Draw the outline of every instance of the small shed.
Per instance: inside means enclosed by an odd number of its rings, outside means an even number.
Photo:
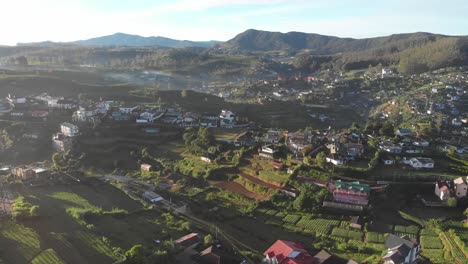
[[[140,165],[140,167],[141,171],[145,171],[147,172],[152,171],[152,165],[144,163]]]
[[[350,227],[353,228],[361,230],[362,228],[363,222],[361,217],[359,216],[352,216],[350,219]]]

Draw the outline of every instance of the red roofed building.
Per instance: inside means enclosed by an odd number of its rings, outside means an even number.
[[[304,248],[301,244],[289,241],[283,240],[277,240],[271,247],[264,252],[265,257],[265,262],[271,264],[314,264],[314,259]]]
[[[191,233],[180,238],[175,241],[174,241],[176,245],[179,245],[183,247],[192,247],[198,245],[199,242],[200,244],[201,239],[198,233]]]

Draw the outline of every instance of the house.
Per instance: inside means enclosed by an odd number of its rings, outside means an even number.
[[[316,254],[313,258],[313,263],[316,264],[332,264],[332,258],[333,256],[331,254],[324,250],[322,250]]]
[[[292,198],[296,198],[300,193],[300,191],[292,187],[283,186],[285,187],[282,188],[278,191],[284,195],[288,196]]]
[[[259,155],[266,158],[273,159],[274,159],[279,151],[277,147],[275,145],[269,144],[271,145],[266,145],[261,147],[259,150]]]
[[[197,233],[191,233],[182,237],[181,237],[174,241],[175,244],[181,246],[185,248],[190,247],[195,247],[201,242],[201,238],[199,234]]]
[[[266,137],[263,140],[264,143],[274,144],[278,144],[281,138],[283,132],[274,130],[270,130],[266,133]]]
[[[414,168],[434,168],[434,162],[431,158],[427,158],[418,157],[414,158],[411,158],[409,161],[409,165],[413,167]]]
[[[272,164],[274,168],[278,170],[282,170],[285,166],[285,165],[279,162],[277,162],[273,161]]]
[[[328,186],[330,191],[333,195],[333,200],[336,202],[352,204],[359,205],[367,205],[369,201],[370,192],[370,188],[368,184],[363,184],[357,181],[353,182],[344,182],[340,180],[336,180]]]
[[[143,198],[151,202],[152,203],[154,203],[165,200],[161,197],[161,196],[151,191],[145,191],[142,196],[143,196]]]
[[[94,110],[86,110],[85,108],[81,107],[78,110],[73,113],[72,117],[72,121],[75,122],[88,123],[92,123],[96,124],[100,122],[100,120],[98,116],[97,117],[97,112]]]
[[[116,121],[126,121],[130,120],[130,115],[128,114],[117,111],[111,113],[111,118]]]
[[[380,149],[384,152],[392,154],[400,154],[403,152],[403,148],[400,146],[392,143],[388,141],[384,142],[380,145]]]
[[[236,147],[247,146],[255,146],[257,143],[257,141],[254,135],[254,132],[250,131],[245,131],[236,135],[233,141],[233,142]]]
[[[237,116],[232,112],[228,110],[222,110],[220,116],[219,115],[220,121],[220,127],[229,128],[231,128],[235,126],[237,120]]]
[[[455,118],[451,120],[451,124],[454,126],[461,126],[463,124],[462,121],[457,118]]]
[[[217,114],[211,113],[202,113],[201,117],[200,118],[200,126],[205,127],[218,127],[218,123],[219,117]]]
[[[200,115],[196,113],[191,112],[187,112],[178,118],[176,122],[179,126],[184,127],[190,127],[199,126],[199,123]]]
[[[211,159],[207,157],[202,156],[201,155],[200,160],[207,163],[211,163],[213,161]]]
[[[73,138],[65,136],[63,133],[57,133],[52,136],[52,145],[55,151],[60,152],[66,152],[72,149],[73,145]]]
[[[74,137],[78,135],[79,134],[79,130],[78,126],[74,125],[70,123],[65,122],[60,125],[61,131],[62,134],[68,137]]]
[[[387,76],[392,76],[394,74],[392,69],[388,68],[382,68],[381,77],[382,78],[389,77]]]
[[[450,196],[450,189],[447,181],[443,180],[439,180],[435,182],[435,193],[438,198],[443,201],[448,199]]]
[[[429,141],[427,141],[423,139],[418,138],[414,140],[413,140],[412,144],[415,146],[422,147],[428,147],[430,145]]]
[[[127,106],[120,106],[119,108],[119,112],[121,112],[123,114],[130,114],[137,110],[139,107],[138,105],[134,106],[136,105],[131,105]]]
[[[140,165],[141,172],[142,171],[150,172],[152,169],[152,165],[144,163]]]
[[[64,99],[60,99],[51,107],[60,109],[69,110],[77,108],[77,104],[74,100]]]
[[[306,148],[308,147],[312,147],[311,140],[311,135],[308,133],[288,133],[287,136],[287,144],[290,149],[294,152],[301,151]]]
[[[344,144],[344,148],[345,150],[347,155],[353,157],[357,156],[361,156],[364,152],[364,147],[362,144],[358,143],[346,143]]]
[[[331,163],[335,165],[343,165],[345,162],[345,160],[340,157],[329,156],[325,158],[328,163]]]
[[[414,239],[410,239],[406,237],[399,237],[395,235],[391,234],[386,239],[385,246],[387,249],[387,254],[382,258],[385,264],[410,264],[415,263],[418,257],[421,250],[420,246]]]
[[[399,136],[407,136],[412,134],[412,131],[409,129],[403,128],[399,128],[398,130],[397,128],[396,135]]]
[[[193,257],[196,263],[201,264],[209,264],[240,263],[241,261],[236,257],[232,255],[232,253],[226,250],[220,246],[211,246],[200,252],[200,253]]]
[[[304,248],[301,244],[294,242],[283,240],[277,240],[273,245],[264,252],[265,260],[264,258],[263,263],[274,264],[315,264],[314,259]]]
[[[462,198],[467,196],[467,192],[468,186],[467,184],[461,176],[453,181],[454,182],[454,186],[455,196],[458,198]]]
[[[383,158],[382,156],[382,161],[384,165],[394,165],[396,161],[395,160],[395,159],[389,156],[384,156]]]
[[[22,165],[23,166],[19,166],[12,169],[12,174],[22,180],[29,180],[37,178],[42,177],[48,174],[48,169],[42,168],[43,167],[38,167]]]
[[[48,116],[49,115],[49,111],[45,110],[35,110],[30,113],[31,115],[31,117],[40,118],[44,118]]]

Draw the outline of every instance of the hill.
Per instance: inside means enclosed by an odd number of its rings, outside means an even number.
[[[395,44],[402,47],[407,48],[423,45],[441,38],[445,38],[449,36],[421,32],[405,34],[398,34],[382,37],[369,38],[361,39],[345,38],[315,34],[298,32],[290,32],[286,33],[263,31],[251,29],[239,34],[232,39],[220,45],[225,49],[233,49],[243,51],[261,51],[284,50],[299,50],[308,49],[317,54],[332,54],[348,52],[357,52],[377,48],[386,45]]]
[[[32,43],[18,43],[19,46],[48,46],[68,44],[72,44],[84,46],[113,46],[154,47],[185,48],[188,47],[199,47],[208,48],[214,45],[218,41],[199,41],[179,40],[163,37],[158,36],[146,37],[141,36],[122,33],[116,33],[111,35],[98,37],[85,40],[73,41],[75,42],[57,43],[48,41]]]

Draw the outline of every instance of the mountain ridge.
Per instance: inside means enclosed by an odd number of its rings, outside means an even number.
[[[17,46],[43,46],[45,47],[57,45],[68,45],[91,46],[118,46],[141,47],[156,47],[179,48],[196,47],[209,48],[219,42],[214,40],[206,41],[200,41],[180,40],[159,36],[154,36],[146,37],[137,35],[118,32],[113,34],[104,36],[96,37],[88,39],[68,42],[56,42],[48,41],[24,43],[18,43]]]

